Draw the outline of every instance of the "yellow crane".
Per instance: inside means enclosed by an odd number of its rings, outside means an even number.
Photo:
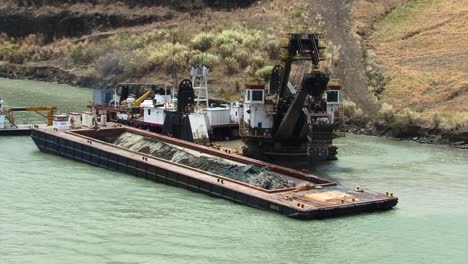
[[[47,119],[47,124],[48,126],[52,126],[53,122],[53,118],[54,114],[57,109],[57,107],[53,106],[54,107],[48,106],[29,106],[27,107],[14,107],[6,108],[5,111],[6,113],[6,117],[9,121],[14,127],[17,127],[15,118],[13,114],[13,112],[27,111],[35,112],[44,117]]]
[[[149,96],[154,92],[150,89],[151,90],[146,91],[142,96],[135,100],[132,104],[132,108],[136,108],[139,107],[140,104]]]

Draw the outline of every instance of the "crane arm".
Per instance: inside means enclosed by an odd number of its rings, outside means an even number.
[[[311,61],[315,68],[318,68],[318,65],[321,59],[320,56],[320,50],[325,49],[319,45],[319,34],[310,34],[296,33],[290,35],[288,45],[285,49],[282,61],[283,70],[280,72],[279,89],[278,93],[280,97],[284,97],[286,95],[293,61]]]
[[[149,91],[145,92],[142,96],[135,100],[132,104],[132,108],[136,108],[137,107],[149,96],[154,92],[151,90],[147,90]]]
[[[11,116],[12,116],[12,112],[27,111],[36,112],[40,114],[39,112],[42,111],[47,111],[47,115],[45,116],[47,119],[47,125],[50,126],[53,124],[53,116],[55,112],[57,109],[57,107],[53,106],[30,106],[26,107],[12,107],[7,109],[6,112]]]

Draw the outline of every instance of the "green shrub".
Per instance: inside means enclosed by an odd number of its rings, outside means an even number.
[[[251,58],[250,63],[250,64],[255,70],[261,68],[265,65],[266,59],[265,60],[265,55],[258,52],[255,52]]]
[[[228,73],[231,74],[237,73],[239,70],[239,64],[235,59],[231,57],[228,57],[224,59],[224,63],[226,66]]]
[[[249,31],[251,32],[246,32],[243,37],[243,41],[242,42],[243,46],[244,46],[252,50],[257,50],[260,48],[262,40],[262,34],[258,31]]]
[[[193,56],[193,62],[196,64],[202,64],[212,67],[220,62],[220,60],[219,56],[216,55],[211,53],[200,53]]]
[[[246,49],[239,48],[234,51],[233,56],[237,61],[242,69],[245,69],[250,63],[250,53],[245,50]]]
[[[218,52],[222,58],[234,57],[233,56],[234,52],[238,49],[239,49],[239,44],[235,43],[224,43],[226,44],[222,44],[218,49]]]
[[[394,118],[395,112],[394,114],[394,109],[392,105],[385,103],[383,103],[380,108],[378,113],[380,118],[387,123],[392,122]]]
[[[184,27],[176,27],[176,28],[169,31],[169,38],[168,40],[172,43],[190,43],[191,38],[192,40],[192,35],[193,35],[192,31]]]
[[[20,48],[21,47],[17,44],[15,44],[9,43],[5,45],[0,47],[0,60],[3,61],[8,61],[10,62],[12,58],[13,58]]]
[[[404,108],[395,115],[395,119],[399,122],[405,125],[416,124],[416,121],[419,120],[419,113],[418,113],[407,108]]]
[[[270,59],[278,59],[280,52],[280,46],[279,41],[275,40],[276,39],[273,39],[269,40],[265,43],[263,48],[265,49]]]
[[[353,102],[348,100],[344,100],[343,102],[343,106],[344,114],[348,119],[359,122],[365,122],[367,118],[362,109],[357,106],[356,103]]]
[[[87,49],[85,47],[80,45],[81,46],[79,46],[72,50],[69,56],[73,63],[76,64],[80,64],[89,63],[95,58],[93,58],[89,56],[90,54],[84,51]]]
[[[298,18],[303,16],[304,10],[302,7],[295,6],[293,9],[292,14],[293,17]]]
[[[218,47],[224,44],[231,43],[239,43],[239,44],[243,42],[243,34],[240,32],[233,30],[224,30],[216,37],[215,42],[215,43]]]
[[[178,43],[174,44],[166,42],[167,43],[160,43],[151,45],[146,47],[142,50],[139,51],[146,60],[154,64],[166,64],[171,65],[173,61],[177,66],[183,66],[188,67],[191,51],[187,46]]]
[[[274,66],[266,66],[259,69],[255,72],[255,75],[256,77],[264,79],[266,82],[270,77]]]
[[[213,46],[215,38],[213,34],[211,33],[201,33],[194,37],[191,42],[192,42],[194,48],[199,50],[203,52],[207,51],[209,49]]]

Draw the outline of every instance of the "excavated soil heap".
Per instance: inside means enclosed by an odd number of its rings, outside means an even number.
[[[244,165],[194,151],[186,150],[167,144],[158,140],[127,132],[126,132],[113,141],[113,144],[135,151],[143,153],[201,170],[256,186],[262,188],[270,190],[295,187],[295,183],[283,176],[273,173],[268,168],[251,165]]]

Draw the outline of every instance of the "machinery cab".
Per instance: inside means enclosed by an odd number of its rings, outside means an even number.
[[[273,115],[268,111],[266,106],[265,101],[266,92],[264,84],[246,84],[245,95],[243,109],[243,121],[245,126],[249,129],[249,133],[260,134],[258,133],[264,134],[268,132],[273,126]]]
[[[341,84],[337,81],[333,82],[332,80],[329,84],[325,94],[324,95],[324,101],[325,99],[327,105],[326,110],[331,119],[331,123],[335,123],[337,121],[342,105],[342,94],[341,88],[342,90]]]

